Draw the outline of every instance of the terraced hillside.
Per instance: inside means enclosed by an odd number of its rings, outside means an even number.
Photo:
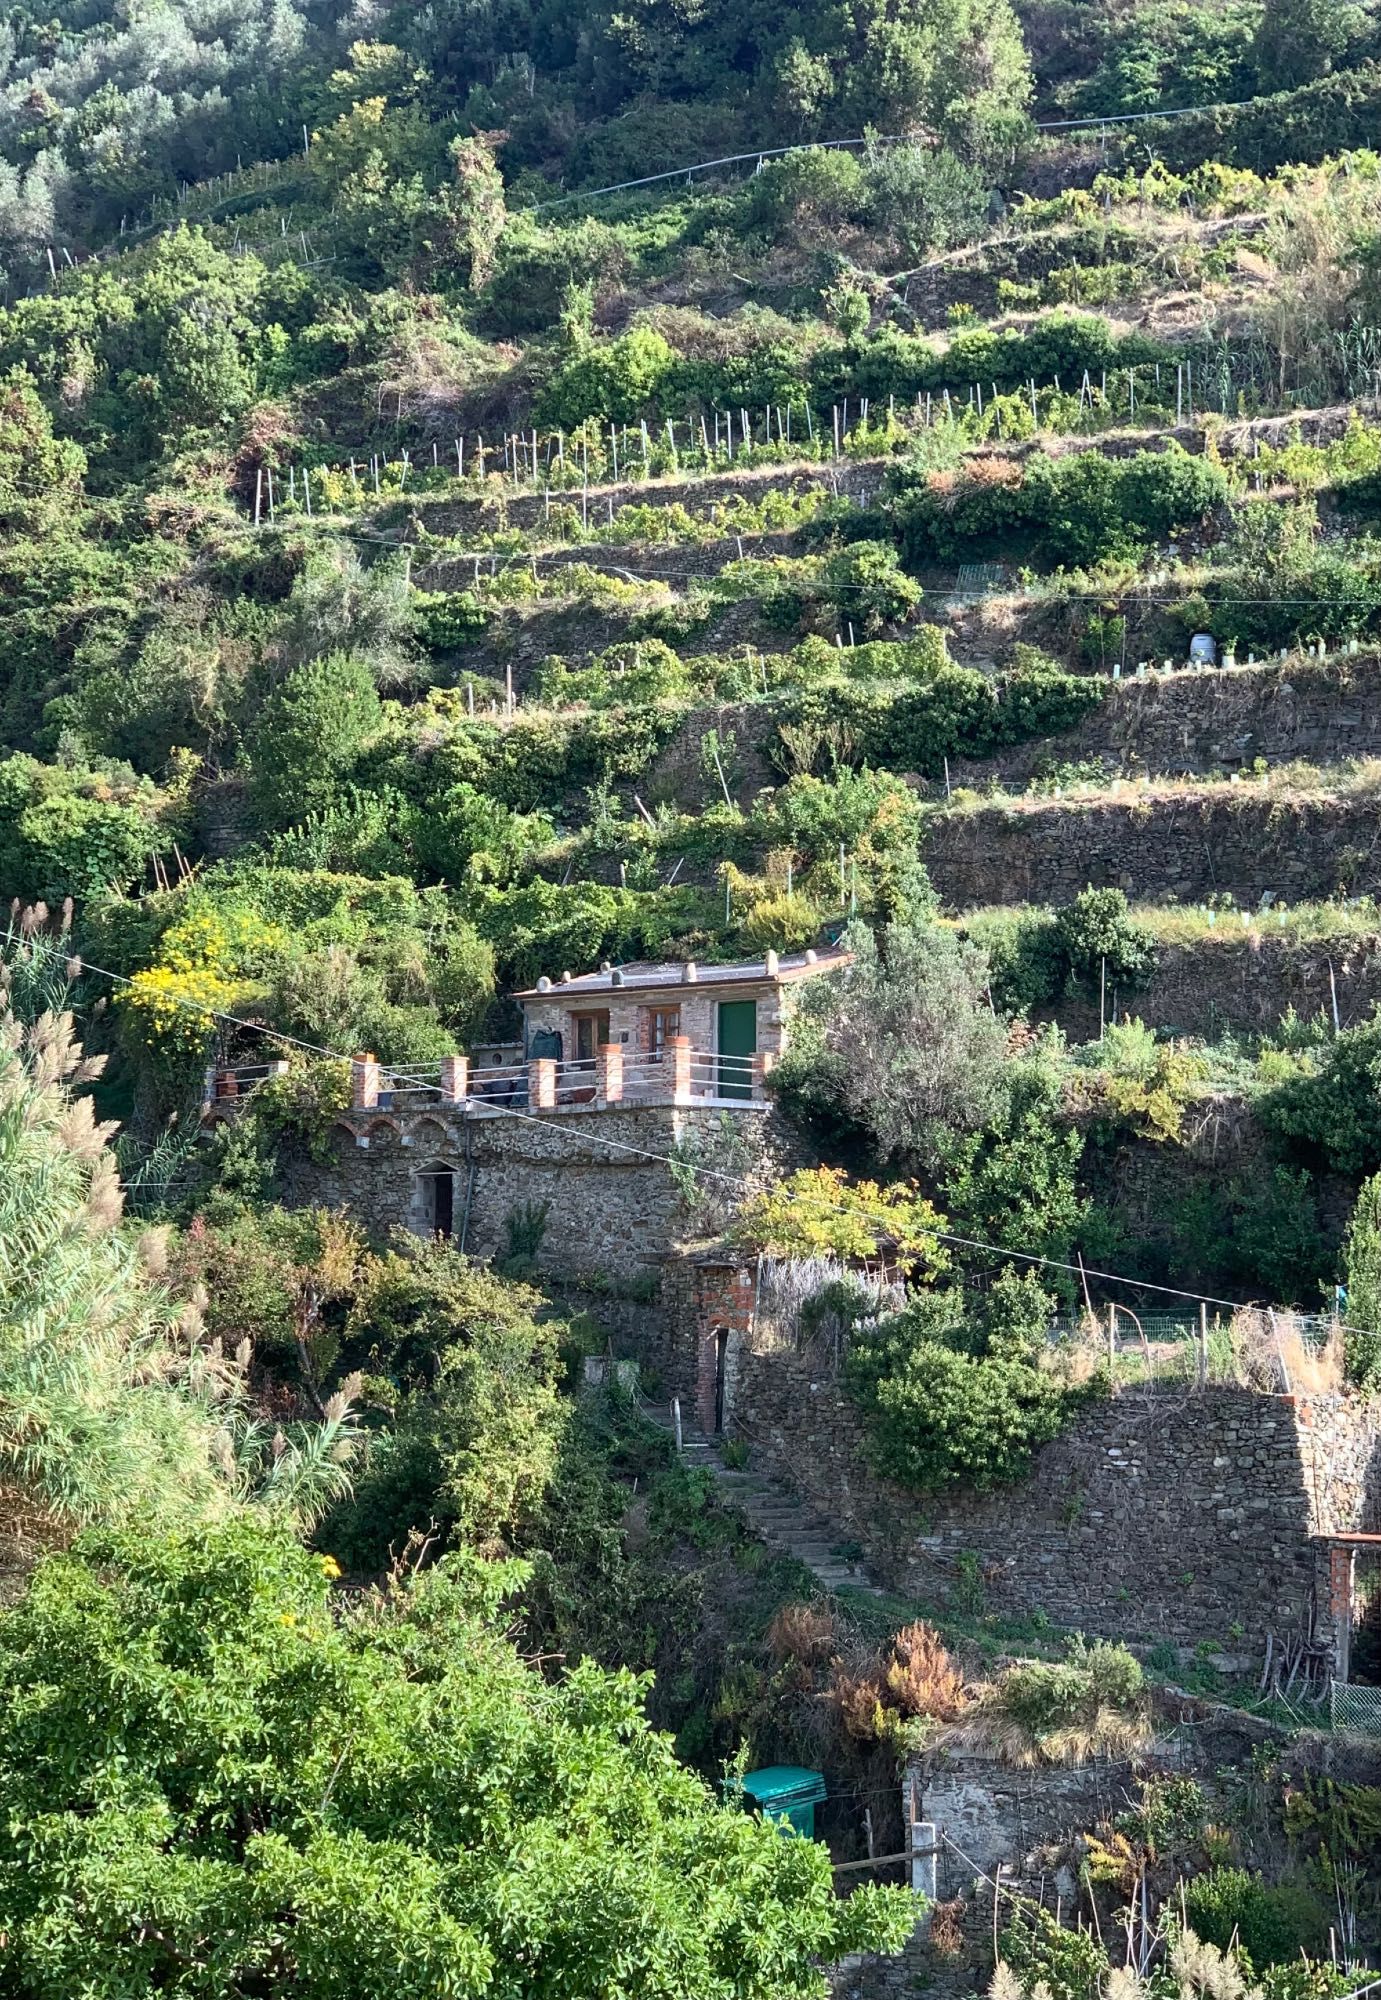
[[[1109,1940],[1128,1935],[1118,1994],[1357,2000],[1375,1933],[1377,1804],[1338,1744],[1268,1749],[1379,1668],[1374,1401],[1381,1363],[1381,30],[1375,0],[796,0],[777,8],[531,0],[17,2],[0,33],[0,892],[0,1682],[0,1929],[6,1993],[376,2000],[379,1992],[820,2000],[823,1965],[901,1946],[916,1906],[861,1874],[895,1865],[918,1817],[958,1828],[937,1877],[1003,1879],[1007,1846],[965,1817],[985,1797],[1031,1851],[1050,1780],[1070,1839],[1003,1919],[955,1898],[889,1989],[1102,2000]],[[725,1772],[799,1765],[830,1853],[741,1815]],[[1189,1689],[1262,1710],[1249,1730],[1202,1729]],[[945,1811],[929,1809],[937,1743],[959,1754]]]
[[[305,118],[306,146],[196,180],[118,222],[107,204],[53,212],[61,257],[16,246],[16,283],[0,324],[7,488],[0,637],[0,874],[22,901],[74,899],[78,942],[122,987],[92,1030],[114,1058],[103,1091],[146,1150],[198,1086],[213,1008],[217,1054],[246,1056],[264,1030],[402,1065],[513,1031],[513,987],[608,961],[790,950],[925,914],[981,949],[980,1005],[1065,1031],[1031,1044],[1045,1172],[1071,1175],[1069,1201],[1036,1248],[1117,1255],[1130,1273],[1315,1304],[1347,1208],[1328,1176],[1381,1166],[1371,1137],[1339,1139],[1326,1106],[1335,1068],[1369,1056],[1377,945],[1381,425],[1371,252],[1381,176],[1359,141],[1376,92],[1367,60],[1244,108],[1136,125],[1022,129],[1020,73],[985,128],[927,146],[802,147],[606,195],[578,192],[621,175],[527,132],[455,134],[393,45],[354,43]],[[1030,1248],[1025,1198],[987,1196],[931,1161],[935,1197],[1000,1244]],[[1261,1161],[1291,1246],[1264,1275],[1233,1233]],[[1183,1138],[1230,1100],[1236,1177],[1210,1188]],[[1163,1225],[1148,1238],[1119,1211],[1131,1172],[1166,1180]],[[1050,116],[1090,109],[1045,49],[1036,76]],[[782,1103],[823,1131],[809,1076],[783,1076]],[[622,110],[600,127],[606,149],[641,114]],[[861,1161],[875,1144],[855,1115],[845,1139]]]

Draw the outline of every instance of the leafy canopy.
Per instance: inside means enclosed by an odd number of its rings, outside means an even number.
[[[332,1615],[327,1564],[281,1534],[240,1518],[187,1536],[94,1535],[38,1570],[25,1602],[0,1616],[0,1914],[13,1990],[37,2000],[122,2000],[136,1992],[225,2000],[290,1990],[308,2000],[436,1999],[565,2000],[696,1994],[706,2000],[784,2000],[825,1991],[817,1965],[858,1949],[897,1949],[912,1924],[910,1897],[877,1886],[837,1901],[825,1851],[715,1800],[643,1719],[643,1681],[585,1665],[551,1682],[522,1661],[493,1620],[524,1568],[453,1557],[419,1579]]]

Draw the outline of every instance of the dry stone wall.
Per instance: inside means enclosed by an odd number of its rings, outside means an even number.
[[[1296,657],[1284,662],[1124,678],[1107,685],[1105,699],[1068,733],[1015,746],[988,760],[951,760],[951,783],[982,788],[993,783],[1020,789],[1055,760],[1074,762],[1100,759],[1109,770],[1178,775],[1247,769],[1259,758],[1272,763],[1300,759],[1318,763],[1381,755],[1381,654],[1374,652],[1316,660]]]
[[[954,911],[986,905],[1065,904],[1088,886],[1120,886],[1137,900],[1196,903],[1223,893],[1250,905],[1267,896],[1290,903],[1381,890],[1381,791],[1359,788],[1340,795],[1284,796],[1226,783],[1170,792],[1129,787],[1121,793],[1087,798],[1015,801],[935,814],[924,832],[923,857],[942,902]]]
[[[785,1349],[759,1348],[739,1355],[731,1427],[751,1443],[755,1462],[799,1489],[835,1526],[840,1541],[858,1541],[881,1580],[922,1601],[942,1601],[978,1580],[988,1608],[1013,1615],[1044,1614],[1058,1625],[1135,1641],[1222,1642],[1238,1627],[1242,1644],[1259,1649],[1268,1633],[1328,1632],[1327,1564],[1316,1534],[1337,1526],[1381,1527],[1381,1440],[1374,1417],[1334,1398],[1298,1399],[1215,1387],[1199,1394],[1126,1394],[1088,1409],[1061,1437],[1038,1452],[1030,1476],[984,1495],[960,1490],[918,1496],[878,1477],[865,1463],[863,1419],[825,1364]]]
[[[1130,1014],[1163,1031],[1215,1039],[1226,1029],[1249,1032],[1273,1028],[1288,1008],[1308,1020],[1322,1011],[1331,1018],[1335,998],[1341,1027],[1364,1021],[1381,998],[1381,933],[1349,934],[1302,943],[1263,924],[1244,932],[1230,916],[1212,933],[1188,945],[1161,945],[1151,979],[1129,992],[1109,991],[1109,1018]],[[1097,995],[1064,998],[1046,1014],[1058,1020],[1073,1040],[1095,1038],[1100,1024]]]
[[[317,1204],[345,1208],[378,1237],[397,1227],[427,1235],[434,1226],[432,1183],[437,1172],[451,1175],[454,1237],[471,1254],[486,1259],[506,1252],[509,1219],[526,1206],[547,1204],[548,1220],[536,1262],[542,1271],[567,1280],[626,1281],[640,1273],[653,1275],[689,1222],[679,1187],[664,1159],[678,1143],[714,1144],[723,1112],[715,1108],[629,1107],[617,1110],[578,1106],[541,1117],[464,1116],[461,1111],[432,1108],[420,1114],[403,1106],[360,1114],[331,1128],[331,1159],[325,1164],[297,1157],[285,1169],[285,1197],[290,1205]],[[771,1110],[747,1105],[733,1113],[767,1174],[793,1159],[788,1139]]]

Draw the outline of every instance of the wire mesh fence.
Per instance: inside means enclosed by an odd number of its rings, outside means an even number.
[[[1202,1326],[1197,1310],[1137,1311],[1136,1316],[1121,1308],[1115,1333],[1120,1342],[1146,1341],[1154,1346],[1195,1340],[1201,1336]],[[1277,1316],[1310,1345],[1320,1347],[1327,1343],[1337,1323],[1333,1316],[1324,1314],[1282,1313]],[[1086,1321],[1080,1316],[1061,1315],[1051,1326],[1051,1339],[1072,1338],[1083,1330]],[[1209,1321],[1207,1330],[1211,1335],[1226,1326],[1226,1320],[1215,1318]]]
[[[1331,1725],[1335,1732],[1381,1738],[1381,1687],[1342,1683],[1335,1680],[1331,1683],[1330,1700]]]

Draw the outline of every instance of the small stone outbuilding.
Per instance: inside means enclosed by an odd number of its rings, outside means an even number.
[[[760,1098],[764,1078],[785,1050],[792,1010],[805,982],[851,963],[849,951],[838,948],[781,956],[771,950],[760,960],[730,965],[699,966],[693,962],[605,967],[591,974],[540,979],[535,987],[516,994],[525,1018],[525,1049],[527,1060],[554,1060],[564,1075],[586,1066],[593,1079],[602,1049],[616,1051],[624,1095],[631,1098],[653,1092],[678,1047],[688,1071],[691,1097],[729,1102]]]

